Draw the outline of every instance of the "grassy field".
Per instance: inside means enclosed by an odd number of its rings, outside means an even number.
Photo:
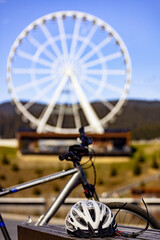
[[[100,195],[105,192],[113,191],[119,188],[135,181],[140,180],[140,184],[143,184],[143,179],[151,175],[158,173],[160,166],[160,143],[156,143],[134,144],[132,146],[135,150],[132,157],[98,157],[95,159],[96,173],[97,171],[96,182],[96,187],[97,191]],[[20,156],[17,152],[17,148],[5,147],[0,147],[0,187],[5,188],[11,186],[40,177],[65,169],[72,167],[71,163],[65,162],[60,162],[57,156]],[[60,191],[60,187],[64,185],[69,178],[58,180],[35,187],[34,188],[25,190],[12,195],[16,197],[33,197],[42,195],[48,198],[56,195]],[[94,173],[92,168],[90,168],[85,170],[90,182],[93,183],[94,181]],[[81,187],[75,189],[72,195],[76,197],[83,196],[83,191]],[[146,185],[150,186],[159,186],[159,181],[151,182]],[[88,159],[84,159],[84,163],[85,161]],[[89,165],[84,166],[88,167]]]

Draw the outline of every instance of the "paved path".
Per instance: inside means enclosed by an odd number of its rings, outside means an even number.
[[[18,239],[17,236],[17,225],[23,223],[19,220],[10,219],[6,219],[4,220],[10,236],[12,240],[16,240]],[[0,232],[0,239],[3,240],[4,238],[1,231]]]
[[[17,233],[17,225],[24,223],[27,219],[27,217],[28,216],[24,215],[25,216],[21,215],[7,214],[3,214],[2,212],[2,216],[6,226],[11,238],[11,240],[18,240]],[[59,219],[59,218],[57,219],[53,218],[50,222],[50,224],[64,224],[64,219]],[[0,229],[0,240],[4,240],[4,238]],[[33,222],[33,223],[37,221],[37,218],[35,217],[32,218]]]

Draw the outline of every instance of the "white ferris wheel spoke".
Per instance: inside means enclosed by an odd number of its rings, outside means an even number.
[[[57,123],[56,127],[61,128],[63,123],[64,116],[65,112],[65,106],[66,105],[62,104],[61,103],[59,112],[58,116]]]
[[[72,107],[74,117],[76,128],[80,129],[79,128],[81,127],[81,122],[79,113],[77,104],[73,104]]]
[[[108,75],[125,75],[126,74],[126,70],[120,69],[115,69],[113,70],[109,69],[106,71]]]
[[[108,69],[105,70],[101,69],[89,69],[84,71],[88,74],[95,75],[107,74],[105,75],[125,75],[126,73],[126,71],[121,69],[109,70],[111,69],[106,70]]]
[[[61,55],[61,53],[55,41],[54,40],[54,39],[46,26],[47,25],[41,24],[40,26],[43,32],[51,46],[53,50],[59,58]]]
[[[90,77],[89,74],[86,78],[86,81],[92,83],[97,84],[95,85],[99,85],[100,82],[101,81],[93,77]]]
[[[36,40],[33,36],[29,35],[28,38],[28,39],[32,45],[36,47],[36,48],[40,48],[41,46],[41,44],[38,40],[37,42],[37,38]]]
[[[57,82],[53,82],[55,81],[52,82],[43,89],[43,91],[41,91],[36,95],[28,102],[23,106],[27,109],[28,109],[37,101],[42,99],[43,96],[47,94],[47,92],[48,92],[55,86]]]
[[[15,87],[15,89],[17,93],[28,89],[32,87],[38,86],[49,81],[53,79],[53,77],[52,76],[48,76],[40,79],[38,79],[35,81],[30,82],[17,87]]]
[[[96,114],[90,103],[89,103],[87,98],[82,89],[75,75],[72,73],[70,77],[71,81],[79,99],[80,104],[82,108],[89,123],[94,131],[101,133],[104,131]]]
[[[34,82],[31,82],[27,83],[23,85],[16,87],[15,88],[15,89],[17,93],[22,91],[26,90],[35,86],[35,83]]]
[[[88,89],[88,93],[89,91],[92,95],[93,94],[94,88],[91,84],[87,83],[87,80],[84,85],[84,87],[87,91]]]
[[[111,41],[112,37],[110,36],[109,36],[106,38],[97,45],[89,52],[83,57],[80,59],[81,64],[82,63],[89,59],[91,57],[97,52],[99,51]]]
[[[114,105],[107,101],[105,101],[101,99],[100,99],[104,106],[105,105],[111,112],[113,110],[114,106]]]
[[[87,35],[85,40],[82,44],[79,50],[75,56],[76,59],[80,58],[83,53],[85,50],[88,44],[91,40],[96,31],[98,27],[97,25],[94,25],[92,29],[90,31],[88,35]]]
[[[66,106],[65,108],[66,97],[66,95],[64,99],[63,98],[63,103],[60,105],[58,113],[57,112],[58,115],[56,127],[58,128],[62,128],[64,118],[65,112]]]
[[[79,107],[77,103],[76,104],[76,100],[75,96],[71,95],[72,99],[72,110],[74,118],[75,125],[78,130],[82,125],[81,124],[81,120],[79,112]]]
[[[106,83],[104,86],[104,87],[109,89],[120,94],[122,94],[123,90],[123,89],[120,88],[112,85],[113,84]]]
[[[73,35],[71,44],[70,53],[70,57],[74,55],[76,50],[77,43],[79,31],[81,23],[81,19],[79,18],[78,18],[75,24]]]
[[[52,63],[44,59],[40,58],[37,59],[35,56],[23,51],[19,50],[17,51],[17,55],[19,55],[19,56],[29,60],[35,62],[39,63],[48,67],[52,67]]]
[[[68,79],[67,75],[66,77],[65,75],[62,80],[59,84],[59,85],[54,93],[53,92],[52,98],[49,104],[42,113],[40,117],[38,126],[37,131],[39,132],[43,132],[44,130],[44,126],[45,128],[46,122],[47,122],[54,107],[59,97],[59,96],[61,93]]]
[[[61,17],[60,17],[57,19],[59,28],[60,36],[62,47],[63,53],[65,57],[68,55],[68,49],[66,40],[66,36],[64,26],[63,21]]]
[[[44,45],[38,42],[33,36],[29,35],[28,39],[33,46],[34,46],[38,49],[40,50],[38,51],[42,51],[43,48],[43,53],[49,58],[53,61],[55,60],[55,56],[47,49],[45,48],[44,50]]]
[[[13,68],[13,73],[16,74],[41,74],[39,75],[44,74],[52,74],[52,69],[40,68]]]
[[[84,64],[85,67],[88,68],[86,67],[91,67],[102,63],[105,62],[110,61],[114,59],[118,58],[122,56],[122,52],[118,52],[111,54],[104,57],[99,58],[93,61],[88,62]]]

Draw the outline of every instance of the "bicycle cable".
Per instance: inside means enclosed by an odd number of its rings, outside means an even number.
[[[96,177],[97,179],[95,164],[94,166],[95,159],[95,155],[96,157],[94,150],[91,148],[89,148],[90,152],[91,152],[93,153],[89,155],[89,159],[84,163],[80,165],[84,168],[83,169],[85,170],[88,169],[92,167],[93,169],[94,177],[93,184],[94,188],[96,184]],[[91,162],[91,164],[87,167],[83,167],[85,165],[90,162]],[[94,161],[93,159],[94,157]]]

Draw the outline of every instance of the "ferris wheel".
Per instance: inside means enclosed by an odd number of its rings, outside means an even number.
[[[113,119],[123,106],[130,86],[131,76],[131,63],[128,51],[123,41],[116,31],[106,22],[94,16],[87,13],[75,11],[62,11],[49,14],[42,17],[33,22],[22,31],[15,41],[12,47],[8,58],[7,67],[7,78],[9,90],[18,110],[23,114],[23,117],[31,122],[38,132],[77,133],[77,129],[83,125],[87,131],[102,133],[107,123]]]

